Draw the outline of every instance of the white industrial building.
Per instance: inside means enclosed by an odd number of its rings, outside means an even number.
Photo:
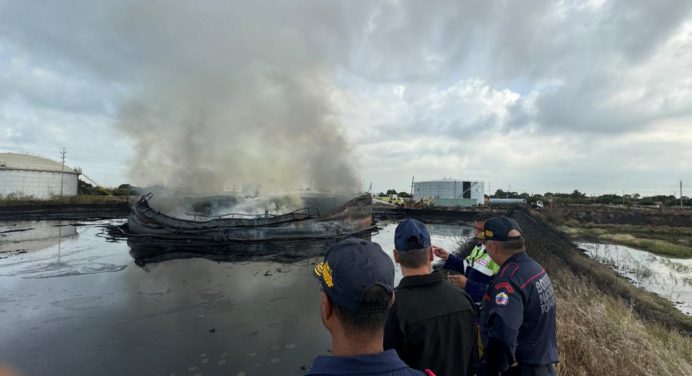
[[[14,196],[19,197],[28,197],[40,199],[48,199],[55,196],[73,196],[77,194],[78,184],[78,178],[81,173],[79,168],[74,169],[52,160],[32,155],[12,153],[0,153],[0,197]]]
[[[483,205],[485,193],[484,186],[484,182],[459,180],[455,179],[444,179],[438,180],[414,182],[414,187],[413,196],[414,200],[433,200],[437,206],[462,206]]]

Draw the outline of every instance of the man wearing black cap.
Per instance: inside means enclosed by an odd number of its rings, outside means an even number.
[[[404,362],[415,369],[431,369],[436,375],[472,375],[478,365],[477,333],[474,308],[471,298],[462,290],[446,282],[440,272],[432,272],[433,255],[429,232],[424,224],[414,219],[406,219],[397,226],[395,233],[395,242],[394,259],[400,266],[404,276],[396,290],[396,300],[390,312],[385,329],[384,338],[384,349],[394,348]]]
[[[490,284],[483,299],[483,309],[481,313],[481,335],[485,349],[483,363],[487,375],[518,375],[547,376],[556,374],[554,363],[558,361],[556,333],[556,309],[554,292],[550,279],[543,268],[527,255],[520,227],[514,220],[506,217],[494,217],[485,222],[484,229],[484,237],[488,254],[501,268]]]
[[[383,330],[388,311],[393,301],[394,264],[378,244],[361,239],[351,238],[339,243],[328,249],[323,261],[314,268],[314,275],[320,281],[321,293],[321,317],[332,338],[332,356],[318,356],[315,360],[309,375],[353,375],[422,376],[422,372],[409,368],[398,356],[394,350],[384,351],[383,344]]]

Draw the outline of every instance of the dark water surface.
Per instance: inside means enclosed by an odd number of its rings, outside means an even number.
[[[107,225],[121,223],[117,220],[92,222],[36,221],[0,223],[0,363],[9,364],[28,375],[301,375],[307,372],[315,356],[329,353],[330,339],[319,318],[319,287],[310,273],[322,250],[299,253],[291,248],[289,257],[274,257],[266,253],[256,257],[245,251],[242,257],[226,258],[216,255],[191,259],[189,249],[176,253],[176,257],[134,259],[140,256],[124,239],[114,239],[108,236]],[[470,233],[470,227],[430,225],[434,243],[452,249],[463,234]],[[372,236],[388,253],[393,247],[394,223],[384,221],[382,231]]]

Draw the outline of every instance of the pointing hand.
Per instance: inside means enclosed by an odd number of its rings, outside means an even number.
[[[433,245],[432,248],[434,255],[446,261],[449,256],[449,252],[447,252],[444,248],[438,247]]]

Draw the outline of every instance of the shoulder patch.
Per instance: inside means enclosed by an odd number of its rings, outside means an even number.
[[[507,305],[509,300],[509,296],[504,292],[501,292],[496,295],[495,300],[496,305],[503,306]]]
[[[510,283],[508,282],[500,282],[494,285],[496,290],[504,289],[510,294],[514,292],[514,290]]]

